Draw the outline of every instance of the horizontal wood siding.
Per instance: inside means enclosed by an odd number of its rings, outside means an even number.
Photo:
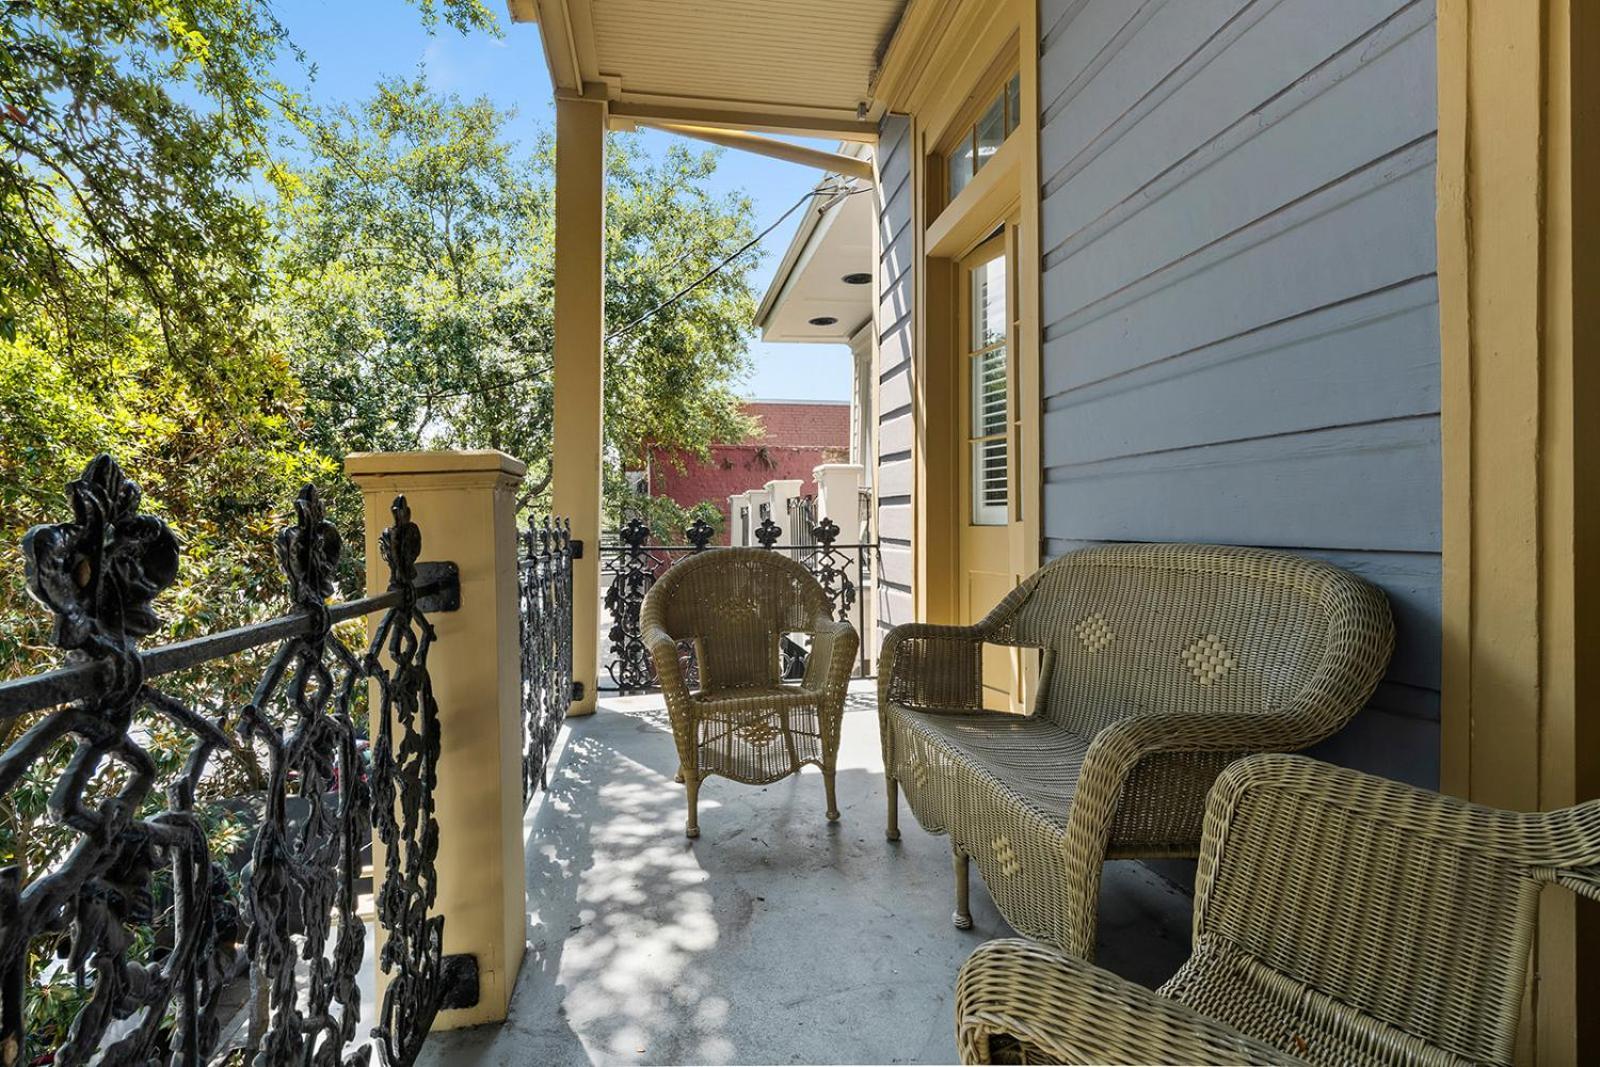
[[[1185,540],[1271,546],[1329,560],[1379,583],[1392,599],[1399,636],[1393,667],[1366,713],[1318,752],[1326,758],[1431,786],[1437,784],[1440,647],[1439,346],[1434,227],[1435,65],[1434,0],[1043,0],[1041,19],[1043,523],[1046,556],[1106,540]]]
[[[877,498],[880,551],[878,633],[870,638],[877,642],[890,627],[914,620],[912,535],[914,478],[911,373],[913,342],[914,247],[910,120],[901,116],[886,116],[880,125],[878,211],[880,260],[878,272],[878,340],[879,344]]]

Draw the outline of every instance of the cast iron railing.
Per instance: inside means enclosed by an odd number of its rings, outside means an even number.
[[[50,784],[49,820],[70,843],[55,860],[32,872],[15,860],[0,871],[0,1066],[14,1067],[53,1050],[30,1048],[25,1006],[37,961],[57,955],[88,995],[49,1061],[58,1064],[199,1064],[246,1049],[258,1067],[367,1061],[374,1046],[383,1064],[412,1062],[442,1000],[442,916],[432,915],[438,833],[432,808],[441,731],[426,664],[434,633],[426,613],[455,609],[460,587],[453,563],[418,563],[423,541],[402,496],[380,544],[391,574],[387,592],[330,606],[342,539],[310,486],[295,501],[296,522],[279,533],[274,546],[289,588],[289,613],[264,622],[143,651],[137,645],[162,626],[151,604],[179,575],[179,540],[161,519],[140,512],[141,491],[108,456],[100,456],[68,488],[74,521],[34,527],[23,542],[29,592],[55,614],[54,643],[67,654],[60,669],[0,684],[0,723],[22,730],[0,756],[0,795]],[[268,771],[261,818],[236,896],[206,835],[199,798],[216,751],[244,749],[265,757]],[[263,677],[235,714],[209,719],[156,683],[167,674],[265,646],[275,647]],[[356,908],[363,853],[374,823],[387,852],[376,912],[388,938],[379,964],[390,978],[370,1045],[357,1039],[364,932]],[[244,1038],[219,1049],[221,993],[247,969]],[[167,785],[164,811],[155,793],[160,771],[149,747],[158,731],[188,739],[184,766]],[[361,762],[355,713],[370,684],[378,725],[370,771]],[[337,623],[382,613],[368,645],[355,651],[336,632]],[[72,746],[63,768],[51,769],[62,745]]]
[[[604,674],[612,691],[641,692],[657,685],[653,660],[641,639],[639,619],[645,596],[658,578],[678,560],[710,550],[713,528],[699,520],[686,531],[688,544],[651,545],[649,525],[635,517],[617,531],[618,543],[600,546],[602,574],[609,579],[603,603],[609,624]],[[829,597],[835,618],[862,626],[859,609],[877,545],[870,543],[838,543],[840,528],[826,517],[812,525],[808,544],[780,546],[784,531],[768,513],[752,536],[765,549],[788,553],[810,570]],[[782,643],[784,677],[797,677],[803,672],[806,648],[786,635]],[[679,647],[688,685],[698,685],[692,645]],[[864,675],[869,661],[864,647],[858,669]]]
[[[575,544],[570,535],[570,523],[546,520],[542,525],[531,521],[523,533],[519,563],[523,739],[523,803],[530,801],[537,788],[547,788],[548,759],[571,702],[579,695],[574,691],[573,662],[572,564]]]

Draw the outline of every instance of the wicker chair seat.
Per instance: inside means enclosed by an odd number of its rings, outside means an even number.
[[[825,766],[827,757],[820,717],[830,705],[826,691],[793,686],[743,687],[693,693],[695,742],[700,776],[716,774],[747,784],[763,785],[783,779],[803,765]]]
[[[1016,930],[1087,958],[1092,956],[1101,867],[1105,858],[1197,856],[1207,791],[1227,762],[1253,751],[1290,751],[1313,744],[1340,728],[1366,703],[1386,668],[1394,639],[1392,619],[1382,591],[1337,567],[1280,552],[1226,546],[1144,544],[1103,546],[1068,553],[1038,570],[973,627],[908,624],[889,633],[880,660],[879,703],[888,803],[888,837],[897,840],[899,790],[924,830],[951,834],[956,876],[956,926],[969,927],[968,864],[975,862],[1000,912]],[[1043,650],[1034,707],[1027,716],[982,710],[984,644]]]

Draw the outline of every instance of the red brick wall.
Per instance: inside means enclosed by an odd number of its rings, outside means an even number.
[[[706,501],[715,505],[724,516],[723,544],[728,542],[732,527],[727,498],[731,495],[760,488],[770,480],[803,479],[802,494],[816,493],[812,472],[818,464],[848,461],[850,406],[845,404],[755,402],[746,403],[744,412],[760,421],[763,430],[742,443],[713,445],[709,458],[703,461],[691,455],[681,457],[682,471],[667,450],[650,450],[650,490],[653,495],[668,497],[684,508]]]

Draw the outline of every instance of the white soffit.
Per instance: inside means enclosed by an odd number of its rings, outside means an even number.
[[[845,197],[822,213],[813,208],[798,228],[761,303],[755,320],[764,340],[779,342],[847,342],[872,315],[873,270],[872,241],[872,194],[864,191]],[[863,284],[845,283],[844,276],[866,274],[870,280]],[[819,326],[810,323],[810,319],[831,317],[837,322]]]

